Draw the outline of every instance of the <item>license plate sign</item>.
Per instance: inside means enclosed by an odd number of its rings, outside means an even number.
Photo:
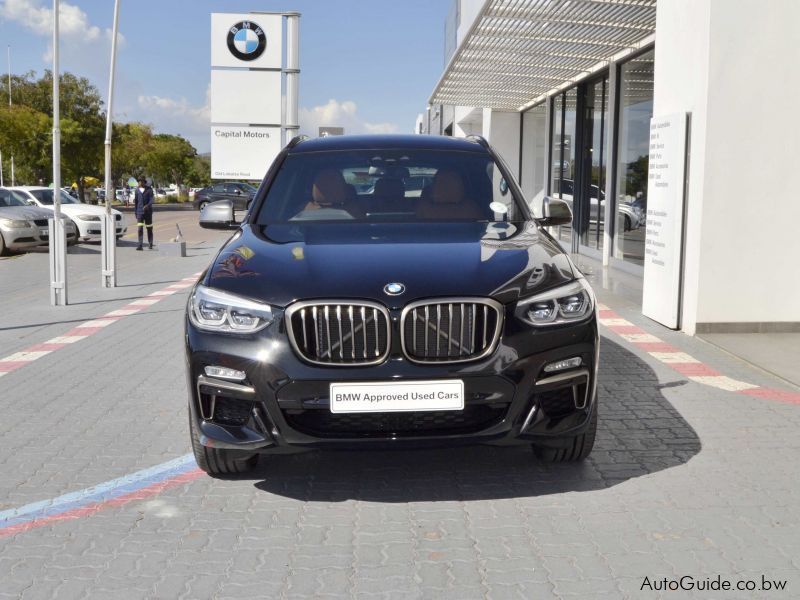
[[[395,412],[453,410],[462,410],[464,406],[464,385],[462,380],[436,380],[431,381],[397,382],[381,382],[331,383],[330,388],[330,409],[332,413]]]

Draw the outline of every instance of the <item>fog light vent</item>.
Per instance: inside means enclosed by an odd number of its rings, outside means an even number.
[[[578,367],[582,365],[582,361],[581,357],[575,357],[553,362],[546,365],[543,370],[546,372],[550,373]]]
[[[253,403],[246,401],[233,398],[223,397],[217,397],[213,414],[213,422],[225,425],[241,426],[245,425],[249,419],[252,411]]]
[[[235,381],[242,381],[247,377],[244,371],[237,370],[226,367],[218,366],[206,366],[204,369],[206,376],[218,378]]]

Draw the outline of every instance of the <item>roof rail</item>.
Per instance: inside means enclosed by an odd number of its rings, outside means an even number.
[[[301,142],[310,138],[306,135],[298,135],[291,139],[289,143],[287,144],[286,148],[289,149],[293,148],[295,146]]]
[[[477,143],[486,148],[488,148],[489,144],[487,140],[481,135],[471,134],[467,136],[466,135],[466,139],[473,141]]]

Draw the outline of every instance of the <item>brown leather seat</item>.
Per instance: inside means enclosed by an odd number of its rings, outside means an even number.
[[[351,214],[355,219],[363,217],[363,212],[356,204],[351,191],[352,187],[347,184],[341,172],[336,169],[324,169],[317,174],[312,185],[312,200],[305,206],[304,211],[315,210],[323,208],[330,208],[344,210]]]
[[[417,217],[421,219],[446,220],[482,220],[486,218],[476,203],[467,198],[464,183],[460,174],[452,170],[440,170],[436,174],[431,185],[424,190],[416,211]]]
[[[393,177],[382,177],[376,181],[373,192],[373,205],[376,210],[380,212],[392,212],[401,211],[414,212],[414,204],[405,198],[405,186],[401,178]]]

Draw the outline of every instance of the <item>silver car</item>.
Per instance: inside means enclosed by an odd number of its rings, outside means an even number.
[[[12,195],[10,191],[4,188],[0,188],[0,255],[5,255],[10,250],[18,250],[47,244],[49,239],[48,219],[52,216],[52,212],[44,209],[27,205]],[[73,223],[67,220],[66,231],[68,243],[76,241],[77,232]]]

